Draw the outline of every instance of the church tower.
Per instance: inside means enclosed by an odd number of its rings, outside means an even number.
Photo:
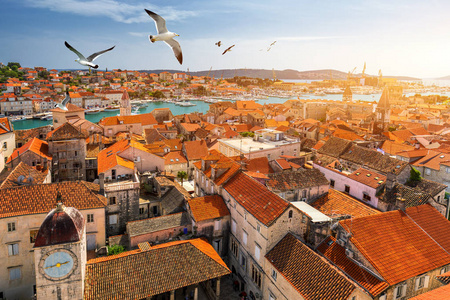
[[[352,92],[349,85],[347,85],[345,89],[343,95],[343,99],[341,100],[346,101],[350,101],[351,103],[352,99]]]
[[[62,203],[58,203],[57,207],[48,214],[42,224],[36,237],[34,248],[36,283],[36,293],[37,299],[53,300],[72,299],[83,299],[86,259],[86,236],[85,221],[81,213],[76,209],[72,207],[65,207]],[[58,191],[58,199],[60,195]]]
[[[120,105],[120,116],[127,116],[131,115],[131,105],[129,96],[126,90],[124,90],[121,100]]]
[[[377,122],[376,122],[378,129],[383,131],[387,128],[384,128],[389,124],[390,120],[390,110],[389,91],[388,87],[385,87],[378,103],[375,110]]]

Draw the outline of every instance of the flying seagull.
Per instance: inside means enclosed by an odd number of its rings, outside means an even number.
[[[270,46],[272,46],[278,41],[275,41],[271,43]]]
[[[69,93],[70,92],[66,91],[66,96],[64,100],[63,99],[62,103],[56,103],[54,104],[54,108],[59,108],[66,111],[68,110],[66,106],[67,106],[67,104],[71,99],[69,95]]]
[[[233,45],[229,47],[221,54],[223,55],[229,51],[231,51],[231,47],[232,48],[236,45]]]
[[[153,43],[156,41],[163,41],[171,47],[176,57],[181,65],[183,60],[181,47],[177,41],[173,39],[175,36],[179,36],[178,34],[168,31],[166,27],[166,23],[164,18],[155,13],[145,9],[147,13],[155,22],[156,28],[158,33],[156,36],[150,35],[149,36],[150,41]]]
[[[219,48],[221,45],[221,41],[219,41],[214,44],[217,45]]]
[[[93,63],[94,60],[104,53],[112,50],[115,46],[112,47],[108,49],[94,53],[88,57],[86,58],[78,51],[65,41],[65,46],[70,50],[76,54],[79,58],[74,61],[77,61],[80,65],[89,66],[87,67],[96,69],[99,67],[98,65]]]

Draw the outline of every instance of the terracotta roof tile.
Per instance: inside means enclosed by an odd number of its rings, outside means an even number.
[[[195,221],[199,222],[212,219],[219,218],[229,215],[231,215],[222,197],[218,195],[208,196],[200,197],[189,199],[187,201]]]
[[[263,185],[254,179],[243,173],[239,172],[228,181],[224,186],[225,190],[241,205],[251,214],[257,219],[265,225],[269,226],[288,208],[289,203],[270,191]]]
[[[328,216],[331,217],[347,216],[360,217],[373,215],[382,213],[381,212],[344,193],[333,189],[329,189],[329,192],[321,197],[311,204],[311,206]]]
[[[388,283],[374,276],[366,270],[358,265],[353,261],[349,259],[345,252],[345,248],[336,243],[336,239],[333,237],[328,237],[317,247],[317,251],[323,255],[328,259],[336,266],[346,274],[366,289],[367,289],[372,296],[376,296],[389,287]]]
[[[334,268],[324,259],[318,255],[291,234],[289,232],[275,247],[266,254],[266,258],[274,267],[305,299],[312,300],[341,300],[348,299],[351,293],[355,290],[355,286],[342,274]]]
[[[201,159],[201,157],[208,155],[208,149],[205,141],[203,140],[199,140],[201,141],[187,141],[183,143],[184,147],[187,158],[189,161],[193,160],[197,160]]]
[[[377,188],[381,185],[385,183],[387,177],[383,175],[363,168],[360,168],[348,175],[349,178],[373,188]]]
[[[136,250],[125,252],[115,256],[96,259],[88,261],[86,267],[86,281],[84,299],[137,299],[148,298],[152,296],[226,275],[231,273],[220,257],[215,251],[212,246],[202,239],[177,241],[150,247],[147,251]]]
[[[4,218],[13,216],[43,213],[48,213],[56,206],[57,194],[58,190],[61,194],[62,202],[69,207],[74,207],[78,209],[85,209],[106,207],[106,198],[98,194],[94,191],[83,181],[76,182],[67,182],[48,184],[43,184],[24,186],[0,190],[0,218]]]
[[[447,285],[440,287],[430,291],[417,296],[412,298],[409,299],[411,300],[438,300],[436,299],[443,300],[450,300],[450,285]]]
[[[27,151],[30,151],[42,157],[43,158],[47,158],[48,160],[52,160],[52,158],[50,154],[49,155],[48,143],[37,138],[33,138],[33,139],[29,141],[24,145],[18,149],[15,150],[8,159],[7,163],[15,159],[20,155],[21,155]]]
[[[187,163],[187,161],[182,152],[180,151],[173,151],[175,152],[170,152],[168,153],[164,156],[166,165],[177,164]]]
[[[0,186],[0,189],[11,188],[29,184],[42,184],[47,177],[49,171],[48,169],[40,171],[22,162],[20,162],[11,172],[5,180]],[[21,182],[17,181],[20,176],[24,177]],[[32,177],[31,182],[29,181]]]
[[[444,236],[450,232],[450,222],[443,217],[440,213],[429,205],[424,205],[406,209],[406,212],[399,210],[386,212],[365,217],[355,218],[338,222],[347,232],[351,232],[350,240],[377,271],[390,285],[394,285],[405,280],[441,267],[450,263],[450,242],[445,240]],[[406,257],[415,259],[404,259]]]
[[[248,171],[259,172],[265,174],[273,173],[273,169],[272,168],[269,164],[268,158],[264,156],[265,157],[262,157],[250,159],[246,162],[246,168]]]
[[[301,169],[301,170],[289,172],[278,173],[274,173],[267,175],[270,179],[266,184],[269,189],[277,191],[284,191],[296,189],[300,189],[310,187],[316,187],[322,185],[328,185],[328,181],[324,175],[317,169]]]

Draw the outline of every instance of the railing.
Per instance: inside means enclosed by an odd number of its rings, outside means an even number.
[[[123,190],[136,189],[140,187],[140,183],[138,182],[133,182],[129,181],[129,182],[124,181],[121,181],[117,182],[113,182],[105,183],[105,192],[110,192]]]

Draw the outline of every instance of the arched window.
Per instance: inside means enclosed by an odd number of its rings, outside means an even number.
[[[288,217],[291,218],[293,217],[293,211],[291,210],[290,209]]]

